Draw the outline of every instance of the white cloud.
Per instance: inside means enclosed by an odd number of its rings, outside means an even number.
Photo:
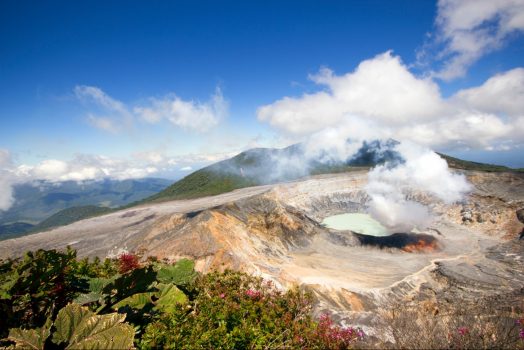
[[[208,102],[203,103],[195,101],[185,101],[174,95],[167,96],[161,99],[151,98],[149,106],[140,106],[133,109],[136,114],[145,121],[149,123],[157,123],[164,119],[176,126],[184,129],[196,131],[207,131],[216,126],[221,119],[227,114],[228,104],[224,99],[220,89],[218,87],[215,93]]]
[[[165,155],[160,152],[156,151],[150,151],[146,152],[140,152],[133,154],[134,158],[154,164],[158,164],[162,163],[166,161],[165,156]]]
[[[8,165],[12,162],[10,154],[8,150],[4,149],[0,149],[0,169],[7,168]]]
[[[524,68],[517,68],[494,76],[488,79],[485,83],[478,87],[462,90],[457,93],[454,98],[456,101],[464,106],[484,111],[490,113],[500,113],[512,116],[520,116],[524,115]]]
[[[99,108],[104,115],[105,116],[98,116],[91,112],[87,113],[86,120],[89,125],[96,128],[107,132],[116,133],[126,128],[131,128],[133,124],[133,117],[128,108],[124,103],[111,97],[100,88],[92,86],[79,85],[74,88],[74,94],[78,99],[87,105],[93,105]]]
[[[132,126],[135,118],[139,119],[152,124],[166,120],[175,126],[187,130],[205,132],[213,128],[228,114],[228,104],[218,87],[208,102],[186,101],[171,93],[163,98],[149,98],[148,103],[137,106],[129,106],[118,100],[113,98],[96,86],[75,86],[74,93],[77,98],[87,104],[93,104],[102,109],[105,116],[101,117],[89,112],[86,118],[88,123],[95,128],[115,133]]]
[[[15,172],[19,179],[24,181],[39,180],[45,180],[53,182],[68,181],[75,181],[98,180],[106,178],[111,178],[121,180],[132,178],[140,178],[148,176],[158,171],[152,164],[146,163],[139,163],[127,160],[122,160],[114,159],[102,156],[90,155],[78,155],[68,162],[59,160],[51,159],[45,160],[34,166],[25,165],[21,165],[16,168]]]
[[[59,160],[49,159],[50,160],[45,160],[40,163],[32,169],[33,173],[35,177],[45,179],[51,178],[56,178],[61,176],[69,171],[69,167],[67,163]]]
[[[182,171],[191,171],[193,168],[190,166],[186,166],[184,167],[183,167],[179,170]]]
[[[498,149],[503,144],[507,147],[517,146],[524,143],[524,129],[519,122],[524,116],[522,106],[524,99],[524,75],[522,69],[517,69],[495,76],[479,87],[460,91],[448,99],[442,97],[438,87],[431,79],[424,79],[414,76],[398,57],[387,52],[361,63],[354,72],[338,76],[325,68],[317,75],[312,77],[313,81],[326,88],[316,93],[306,94],[296,98],[285,97],[269,105],[260,107],[257,112],[259,120],[268,122],[272,126],[297,139],[315,137],[320,142],[336,142],[331,134],[341,134],[354,140],[362,140],[392,138],[402,140],[410,140],[426,146],[443,148],[462,147],[485,149]]]
[[[13,191],[12,187],[15,182],[15,178],[11,172],[12,164],[10,153],[4,149],[0,149],[0,210],[7,210],[11,206],[14,201],[13,195]]]
[[[469,67],[481,57],[502,47],[508,41],[512,34],[524,31],[524,0],[439,0],[437,17],[435,22],[436,30],[435,34],[422,52],[422,56],[428,56],[433,53],[424,51],[437,49],[436,59],[443,62],[442,68],[432,74],[437,77],[446,80],[463,76]]]
[[[430,80],[417,78],[411,74],[403,64],[398,56],[393,56],[389,51],[372,59],[361,62],[355,71],[341,76],[334,75],[332,71],[325,68],[317,75],[310,77],[315,83],[327,87],[326,90],[311,94],[306,94],[299,98],[290,98],[286,97],[270,105],[260,107],[257,112],[259,120],[266,121],[278,128],[297,134],[306,134],[328,126],[337,127],[348,114],[365,116],[374,122],[397,125],[423,119],[427,120],[442,113],[443,105],[440,96],[438,86]]]
[[[87,119],[88,124],[96,128],[106,131],[110,132],[115,133],[119,131],[119,129],[116,124],[115,121],[109,118],[99,117],[97,117],[91,114],[88,114]]]
[[[127,114],[129,113],[124,103],[115,99],[111,97],[99,88],[92,86],[79,85],[74,88],[74,92],[77,97],[81,100],[87,102],[93,102],[107,109],[107,110],[117,112],[123,114]]]

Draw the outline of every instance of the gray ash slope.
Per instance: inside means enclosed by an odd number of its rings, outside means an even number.
[[[170,180],[151,178],[135,180],[114,180],[106,179],[98,181],[88,181],[78,182],[72,181],[58,182],[36,181],[29,183],[15,185],[14,190],[15,202],[12,207],[5,211],[0,211],[0,239],[4,239],[10,236],[22,234],[34,229],[36,225],[63,210],[69,208],[91,206],[114,208],[142,199],[158,192],[171,184]],[[46,224],[44,228],[50,228]],[[98,212],[94,209],[93,213]]]

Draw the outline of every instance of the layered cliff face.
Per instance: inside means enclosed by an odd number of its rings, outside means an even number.
[[[317,313],[327,309],[341,321],[371,326],[383,304],[401,303],[425,306],[429,313],[457,301],[497,297],[509,304],[522,299],[524,280],[524,241],[518,238],[523,226],[515,213],[524,206],[524,179],[521,175],[507,174],[468,173],[468,178],[475,187],[471,194],[461,203],[446,205],[426,194],[413,192],[410,196],[428,205],[435,214],[434,223],[419,232],[405,232],[381,240],[345,231],[336,231],[325,228],[320,223],[326,216],[350,212],[364,212],[368,198],[363,188],[366,183],[366,172],[322,176],[277,185],[245,189],[214,197],[147,205],[80,222],[47,232],[0,243],[2,257],[19,254],[28,249],[74,247],[83,256],[101,256],[114,255],[124,249],[171,260],[187,257],[195,259],[199,271],[231,268],[261,275],[284,287],[299,285],[310,289],[317,297]]]

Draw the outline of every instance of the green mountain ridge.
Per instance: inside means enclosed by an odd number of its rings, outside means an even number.
[[[497,172],[524,172],[524,168],[511,168],[506,166],[490,164],[464,160],[446,155],[441,153],[436,153],[447,161],[449,167],[454,169],[469,170],[474,171]]]
[[[298,162],[303,155],[299,145],[295,145],[282,149],[257,148],[243,152],[231,158],[213,164],[192,173],[156,194],[130,206],[143,203],[196,198],[201,197],[215,195],[246,187],[273,183],[281,181],[293,180],[310,175],[316,175],[345,172],[368,169],[393,157],[393,151],[389,150],[390,144],[376,154],[369,149],[376,147],[377,143],[371,143],[372,147],[363,147],[355,157],[345,162],[329,162],[311,161],[305,168],[289,169],[278,177],[271,176],[279,166],[275,160],[281,157],[288,157],[292,165],[294,160]],[[504,166],[462,160],[441,153],[437,153],[447,161],[449,167],[455,169],[476,171],[499,172],[524,172],[524,169],[514,169]]]

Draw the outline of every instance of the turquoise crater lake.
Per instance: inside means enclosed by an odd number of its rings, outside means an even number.
[[[387,229],[369,215],[361,213],[346,213],[344,214],[334,215],[325,218],[322,222],[323,225],[331,229],[340,230],[349,230],[358,233],[375,236],[389,236]]]

